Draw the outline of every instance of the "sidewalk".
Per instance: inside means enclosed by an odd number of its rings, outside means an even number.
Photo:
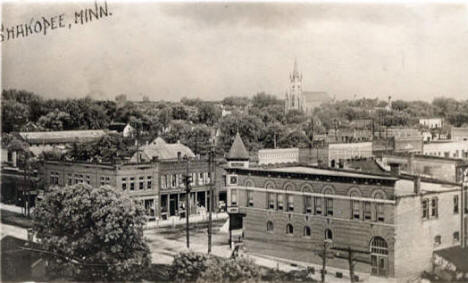
[[[174,227],[186,224],[186,218],[181,218],[177,216],[172,216],[165,220],[159,220],[148,222],[147,223],[144,230],[149,229],[168,227]],[[189,224],[198,223],[203,223],[208,221],[208,214],[198,214],[194,215],[189,215]],[[215,221],[220,220],[224,220],[228,219],[228,214],[224,212],[219,213],[212,213],[212,220]]]

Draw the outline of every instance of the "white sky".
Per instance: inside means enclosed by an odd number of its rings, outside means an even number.
[[[354,96],[386,99],[390,94],[394,99],[427,100],[440,96],[468,99],[468,17],[466,5],[453,3],[444,4],[402,3],[371,4],[317,3],[312,4],[250,3],[138,3],[108,2],[112,16],[85,25],[51,31],[46,36],[38,34],[2,43],[2,87],[29,90],[50,98],[82,97],[88,95],[97,99],[110,98],[125,92],[130,99],[139,100],[145,94],[153,100],[178,100],[185,96],[214,100],[233,95],[250,96],[260,91],[266,91],[282,98],[288,86],[288,77],[296,57],[303,76],[304,90],[325,91],[339,99],[348,99]],[[49,4],[3,4],[2,22],[6,27],[29,22],[30,18],[49,17],[64,13],[67,23],[73,21],[73,11],[93,7],[93,3]]]

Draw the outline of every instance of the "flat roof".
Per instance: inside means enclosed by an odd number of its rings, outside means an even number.
[[[335,170],[316,168],[312,167],[298,166],[292,167],[285,167],[269,169],[252,169],[250,170],[270,171],[281,172],[296,173],[300,173],[316,175],[334,176],[343,177],[361,178],[378,179],[393,180],[397,180],[394,177],[377,175],[361,173],[356,172],[356,173],[351,172],[347,171]]]
[[[458,186],[454,184],[440,183],[428,182],[421,179],[421,186],[420,188],[422,193],[438,193],[452,191]],[[399,179],[395,184],[394,190],[396,196],[410,196],[415,195],[414,190],[414,180],[404,179]]]

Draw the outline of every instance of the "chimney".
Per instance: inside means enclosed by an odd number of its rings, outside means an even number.
[[[415,176],[414,181],[414,193],[417,195],[419,195],[421,191],[421,177],[419,176]]]
[[[390,171],[392,175],[396,176],[400,175],[400,164],[395,162],[396,163],[392,163],[388,164],[390,165]]]

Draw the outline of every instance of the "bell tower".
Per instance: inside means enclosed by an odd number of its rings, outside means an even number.
[[[290,86],[287,94],[286,95],[286,113],[290,110],[295,110],[304,111],[304,99],[302,93],[302,74],[299,73],[296,59],[294,63],[293,71],[290,75]]]

